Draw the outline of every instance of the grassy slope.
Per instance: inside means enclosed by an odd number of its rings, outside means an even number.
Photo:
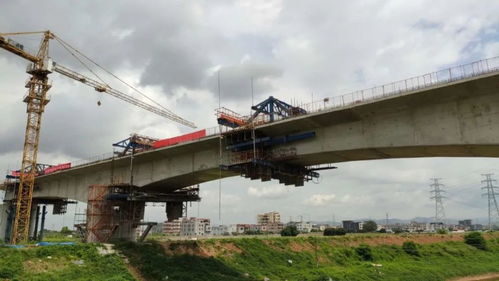
[[[327,237],[313,237],[299,238],[243,239],[233,239],[173,242],[165,245],[155,242],[141,245],[129,243],[119,245],[123,252],[129,256],[131,263],[135,265],[148,280],[163,280],[167,276],[174,281],[191,280],[262,280],[265,276],[273,280],[326,280],[330,277],[335,280],[444,280],[452,277],[498,271],[499,267],[499,239],[494,238],[488,241],[490,251],[482,251],[461,242],[447,242],[419,245],[420,256],[412,256],[405,253],[399,245],[382,245],[372,246],[374,261],[364,261],[356,254],[355,248],[351,246],[352,238],[339,239]],[[378,273],[372,263],[382,264]],[[165,254],[165,246],[169,253],[191,253],[178,255]],[[314,252],[317,244],[317,256]],[[293,260],[290,266],[288,260]]]
[[[72,246],[48,246],[42,247],[17,249],[0,247],[0,280],[28,280],[32,281],[37,280],[43,281],[50,280],[56,281],[102,280],[122,281],[133,280],[121,258],[116,255],[107,255],[103,256],[99,254],[96,249],[96,245],[88,244],[79,244]],[[83,260],[83,265],[78,265],[73,262]]]

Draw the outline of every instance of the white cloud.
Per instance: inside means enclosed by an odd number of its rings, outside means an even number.
[[[159,102],[202,128],[217,125],[212,111],[218,104],[215,71],[222,70],[222,105],[247,113],[251,103],[250,76],[254,76],[255,102],[270,94],[286,101],[309,102],[312,91],[317,99],[397,80],[467,61],[499,55],[499,2],[495,0],[472,1],[456,0],[450,5],[444,0],[398,1],[322,1],[272,0],[208,1],[172,1],[154,5],[144,5],[136,1],[105,1],[103,8],[90,13],[81,12],[95,6],[96,0],[88,0],[78,9],[73,8],[75,1],[49,0],[40,5],[22,1],[3,1],[0,20],[3,31],[35,31],[39,22],[112,71],[124,77]],[[499,165],[498,159],[426,159],[387,160],[340,163],[335,172],[324,172],[324,180],[318,185],[307,184],[303,189],[288,188],[272,182],[258,183],[237,177],[223,181],[222,207],[224,220],[235,222],[254,220],[255,213],[272,209],[280,211],[285,216],[295,216],[305,212],[312,206],[323,206],[334,202],[330,208],[317,208],[311,216],[318,219],[330,219],[333,212],[339,217],[384,216],[385,211],[398,217],[431,216],[428,177],[441,176],[449,189],[449,199],[446,204],[448,217],[474,217],[486,215],[485,202],[480,196],[480,174]],[[111,152],[111,144],[135,132],[158,137],[169,137],[184,132],[186,128],[145,113],[103,94],[96,94],[91,89],[53,73],[52,101],[48,106],[43,120],[39,158],[41,162],[53,163]],[[21,101],[24,93],[25,63],[7,52],[0,51],[0,91],[2,95],[0,117],[3,121],[0,131],[0,171],[19,168],[25,124],[25,104]],[[218,217],[218,182],[202,184],[201,216]],[[78,64],[53,43],[51,53],[56,61],[80,71]],[[30,50],[35,50],[39,40],[32,37],[25,40],[21,36],[18,40]],[[63,14],[72,19],[70,25],[64,24],[64,18],[50,16],[54,13]],[[95,106],[97,99],[102,99],[102,107]],[[164,217],[164,210],[158,210],[158,217]],[[135,18],[148,18],[137,22]],[[27,16],[17,17],[22,12]]]
[[[250,186],[248,189],[248,195],[255,197],[267,199],[277,199],[282,198],[286,196],[288,192],[288,189],[284,186],[274,185],[276,186],[260,187],[256,187]]]
[[[311,205],[314,206],[324,206],[329,204],[333,202],[333,201],[336,197],[336,195],[332,194],[314,194],[311,196],[306,201],[305,199],[305,204]]]

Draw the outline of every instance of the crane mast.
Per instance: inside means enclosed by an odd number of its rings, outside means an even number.
[[[27,69],[27,73],[31,75],[26,85],[28,92],[23,101],[27,104],[27,119],[23,153],[16,200],[15,211],[16,209],[12,232],[11,243],[15,244],[26,242],[29,237],[29,230],[32,205],[32,199],[35,182],[38,150],[42,116],[49,99],[46,94],[51,87],[48,75],[54,71],[75,80],[92,87],[97,91],[106,93],[134,105],[171,120],[195,129],[194,123],[186,120],[166,109],[157,107],[144,102],[110,87],[103,83],[99,82],[53,62],[49,56],[49,40],[56,38],[54,34],[49,31],[37,32],[0,33],[0,47],[31,62]],[[34,34],[44,33],[36,56],[24,51],[23,46],[3,36],[10,35]]]
[[[16,210],[12,234],[12,243],[16,244],[27,241],[29,236],[29,228],[32,204],[32,195],[35,182],[36,169],[41,122],[43,112],[48,102],[47,93],[51,86],[49,82],[48,76],[51,72],[50,60],[48,56],[49,46],[49,40],[53,37],[49,31],[44,33],[36,58],[30,55],[22,56],[34,62],[28,66],[27,71],[31,76],[26,85],[28,92],[23,101],[27,104],[27,119],[22,161],[19,180],[19,185],[17,193]],[[25,54],[19,50],[21,56]]]

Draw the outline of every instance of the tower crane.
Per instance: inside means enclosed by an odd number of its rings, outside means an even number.
[[[38,149],[42,115],[49,100],[47,93],[52,86],[48,78],[49,73],[56,72],[94,88],[96,91],[106,93],[117,98],[163,117],[189,127],[195,128],[195,124],[184,119],[152,100],[157,106],[145,102],[112,88],[103,82],[95,80],[54,62],[49,55],[49,41],[55,39],[68,50],[69,45],[50,31],[0,33],[0,47],[30,62],[26,72],[31,75],[25,86],[29,90],[23,101],[27,104],[27,120],[21,169],[16,200],[14,224],[12,231],[11,243],[16,244],[28,241],[29,227],[32,204],[32,198],[35,181]],[[27,52],[22,45],[6,37],[16,35],[26,35],[29,34],[43,34],[42,39],[36,55]]]

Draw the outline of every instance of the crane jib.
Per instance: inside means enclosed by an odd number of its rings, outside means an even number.
[[[168,111],[154,106],[144,102],[135,98],[110,87],[109,86],[90,78],[83,75],[58,64],[54,63],[54,67],[53,70],[58,73],[75,80],[92,87],[99,92],[104,92],[129,103],[136,106],[140,107],[148,111],[171,120],[192,128],[196,128],[195,124],[182,118],[174,113]]]

